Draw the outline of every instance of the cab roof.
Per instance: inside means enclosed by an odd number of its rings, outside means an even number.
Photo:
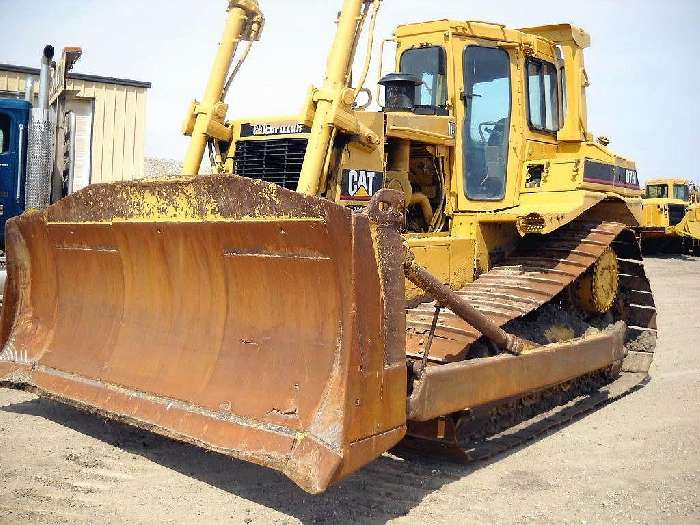
[[[572,43],[581,48],[589,47],[590,43],[590,37],[585,31],[578,27],[570,24],[559,24],[517,29],[511,29],[502,24],[498,23],[477,20],[469,21],[443,19],[438,20],[399,25],[395,31],[395,36],[399,38],[425,34],[450,32],[459,35],[465,35],[488,39],[515,42],[524,42],[539,38],[546,40],[552,44]]]

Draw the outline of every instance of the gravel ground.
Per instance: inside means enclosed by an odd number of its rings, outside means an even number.
[[[697,345],[700,340],[700,258],[648,259],[647,267],[656,294],[661,332],[651,382],[640,390],[549,435],[488,462],[466,466],[442,463],[429,459],[405,461],[385,456],[322,496],[309,496],[277,473],[78,412],[27,393],[0,389],[0,523],[313,523],[318,522],[413,523],[700,523],[700,352]]]
[[[178,160],[147,157],[144,160],[144,176],[147,178],[172,177],[180,175],[182,170],[182,162]],[[204,158],[200,170],[200,174],[212,174],[212,169],[208,159],[209,158]]]

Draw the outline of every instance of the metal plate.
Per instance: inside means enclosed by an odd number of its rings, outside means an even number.
[[[38,213],[26,214],[8,223],[8,280],[1,326],[0,380],[31,386],[46,395],[174,437],[282,471],[307,491],[319,492],[393,446],[405,434],[406,374],[404,342],[403,281],[399,235],[326,200],[306,197],[269,184],[233,176],[216,176],[193,179],[91,186]]]

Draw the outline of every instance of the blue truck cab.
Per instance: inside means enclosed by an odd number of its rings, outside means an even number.
[[[5,99],[0,99],[0,244],[0,248],[4,250],[4,240],[5,224],[7,220],[21,214],[25,209],[24,184],[26,179],[28,126],[31,104],[23,100]]]

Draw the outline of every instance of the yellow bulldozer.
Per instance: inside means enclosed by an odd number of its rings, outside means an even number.
[[[696,255],[700,255],[700,189],[694,182],[688,181],[688,188],[685,197],[685,213],[682,219],[671,228],[671,232],[681,238],[681,247],[684,252],[691,253]]]
[[[225,29],[203,99],[190,104],[183,131],[192,138],[181,177],[89,186],[41,211],[30,211],[7,223],[8,276],[0,326],[0,381],[125,422],[283,472],[306,491],[319,493],[397,445],[412,450],[441,450],[471,458],[533,434],[507,433],[537,415],[565,406],[569,417],[615,398],[646,382],[656,339],[654,303],[634,231],[641,217],[641,195],[634,163],[611,152],[587,130],[584,55],[590,36],[569,24],[518,29],[481,21],[443,20],[402,25],[395,30],[396,72],[382,76],[382,109],[370,112],[366,81],[380,0],[343,0],[322,86],[311,88],[299,114],[265,119],[227,120],[224,98],[252,43],[260,39],[265,21],[256,0],[229,0]],[[369,51],[353,79],[354,56],[364,37]],[[196,176],[207,150],[216,174]]]
[[[697,187],[690,180],[675,178],[662,178],[648,180],[645,187],[645,193],[643,199],[643,212],[639,230],[643,249],[647,252],[664,251],[697,250],[700,245],[700,219],[699,192]]]
[[[682,238],[682,245],[683,251],[696,255],[700,255],[700,193],[696,190],[694,195],[681,222],[674,227],[674,232]]]

